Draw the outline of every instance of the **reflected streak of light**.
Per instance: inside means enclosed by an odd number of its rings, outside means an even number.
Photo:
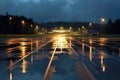
[[[8,47],[7,52],[10,57],[10,54],[13,50],[13,48],[9,48]]]
[[[90,46],[93,42],[92,39],[89,39]]]
[[[92,47],[90,45],[90,51],[89,58],[90,56],[90,60],[91,62],[93,57],[92,54]]]
[[[14,65],[21,61],[25,58],[34,53],[35,51],[36,53],[36,48],[35,50],[28,53],[24,56],[12,64]],[[39,45],[39,49],[53,41],[53,39],[49,40],[49,41],[45,43],[40,46]],[[6,68],[1,72],[7,71],[6,70],[10,68],[8,67]]]
[[[26,67],[27,69],[27,60],[26,62],[24,58],[23,57],[22,66],[21,64],[22,72],[22,73],[26,73],[27,72]],[[25,52],[26,54],[26,45],[25,47],[26,43],[25,42],[21,42],[21,45],[22,57],[26,56]]]
[[[9,67],[10,69],[10,73],[13,69],[13,61],[11,60],[8,62],[10,63]]]
[[[105,72],[106,68],[106,67],[103,63],[102,67],[102,71]]]
[[[39,41],[37,39],[36,42],[36,52],[38,52]]]
[[[52,62],[57,48],[57,45],[56,45],[52,54],[52,56],[47,67],[46,71],[44,75],[43,80],[46,80],[47,78],[48,73]]]
[[[89,49],[89,53],[90,51],[89,56],[91,62],[93,57],[92,52],[92,48],[91,44],[93,43],[92,39],[89,39],[89,45],[90,43]]]
[[[15,44],[16,40],[15,42],[15,39],[11,39],[7,40],[7,42],[8,46],[10,44]]]
[[[104,58],[106,57],[104,52],[102,52],[94,48],[92,48],[98,51],[98,53],[99,51],[101,55],[100,58],[100,62],[103,73],[104,72],[106,71],[106,66],[104,62]],[[82,49],[84,45],[88,47],[91,47],[89,45],[85,44],[84,44],[81,42],[77,40],[76,41],[81,44],[82,44]],[[84,50],[83,48],[82,52],[83,54],[83,50]]]
[[[11,72],[10,75],[10,80],[13,80],[13,76]]]
[[[33,41],[31,39],[31,52],[33,49]]]
[[[46,80],[50,80],[50,78],[55,71],[56,73],[56,70],[54,66],[51,66],[49,70],[48,75],[46,79]]]
[[[85,41],[83,37],[82,40],[83,43]]]
[[[34,58],[32,54],[31,57],[31,62],[33,62]]]
[[[25,46],[21,46],[22,56],[21,54],[22,57],[25,56],[26,48]]]
[[[26,68],[27,70],[27,60],[26,62],[24,58],[21,66],[22,68],[22,73],[26,73],[27,72]]]
[[[11,60],[9,61],[10,65],[9,64],[10,72],[10,80],[13,80],[13,76],[11,72],[13,69],[13,61]]]
[[[99,41],[103,43],[107,41],[109,39],[105,38],[100,38]]]
[[[68,48],[70,46],[66,44],[68,44],[67,40],[66,42],[66,37],[62,36],[63,37],[60,36],[58,36],[54,38],[55,41],[53,43],[53,47],[54,49],[57,44],[57,49],[58,47],[61,51],[59,52],[62,53],[63,52],[63,48]]]
[[[25,46],[27,44],[25,42],[21,42],[20,44],[21,46]]]
[[[106,45],[104,43],[109,39],[104,38],[100,38],[99,41],[100,41],[100,45],[102,46]]]
[[[103,72],[105,72],[106,68],[105,64],[104,63],[104,58],[103,53],[100,57],[101,61],[100,60],[101,64],[101,67]]]
[[[104,62],[103,61],[103,56],[101,56],[101,66]]]
[[[26,45],[25,47],[26,43],[25,42],[21,42],[20,45],[21,45],[20,48],[21,52],[22,50],[21,56],[24,57],[25,55],[26,49]]]
[[[84,49],[85,45],[86,44],[82,43],[82,54],[84,54]]]

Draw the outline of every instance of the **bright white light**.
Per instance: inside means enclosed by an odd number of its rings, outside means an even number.
[[[54,49],[56,44],[57,46],[57,48],[61,49],[61,53],[63,48],[67,48],[70,47],[66,44],[68,44],[66,40],[66,37],[58,36],[54,38],[56,39],[55,40],[53,44],[53,47]]]

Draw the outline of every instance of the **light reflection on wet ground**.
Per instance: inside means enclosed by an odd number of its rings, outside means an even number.
[[[94,38],[74,37],[60,36],[57,36],[53,37],[49,37],[29,38],[4,38],[0,39],[0,80],[96,80],[116,80],[120,79],[119,75],[120,73],[120,39],[118,38]]]

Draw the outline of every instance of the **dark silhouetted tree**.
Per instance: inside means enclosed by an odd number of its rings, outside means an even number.
[[[109,19],[107,24],[104,29],[104,33],[109,34],[113,33],[112,32],[112,29],[113,23],[111,19]]]

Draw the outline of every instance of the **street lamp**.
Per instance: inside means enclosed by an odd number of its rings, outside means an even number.
[[[39,27],[37,24],[35,28],[35,32],[37,35]]]
[[[23,20],[21,22],[23,26],[25,23],[25,21]]]
[[[105,18],[101,18],[101,24],[104,24],[105,22]]]
[[[89,28],[87,29],[89,29],[89,33],[93,32],[94,29],[92,29],[93,23],[90,22],[89,24]]]
[[[103,31],[103,27],[106,20],[104,19],[106,18],[102,18],[100,19],[101,23],[101,34]]]
[[[10,22],[12,19],[12,17],[9,17]]]
[[[24,33],[24,30],[25,20],[23,20],[21,21],[22,27],[22,33]]]
[[[69,29],[71,33],[72,31],[72,27],[70,25]]]
[[[33,27],[32,23],[30,26]]]
[[[11,33],[11,25],[12,17],[9,17],[9,33]]]
[[[69,29],[71,30],[72,28],[70,25]]]
[[[39,29],[39,27],[40,26],[36,25],[36,29]]]
[[[89,24],[90,28],[92,25],[91,21]]]

